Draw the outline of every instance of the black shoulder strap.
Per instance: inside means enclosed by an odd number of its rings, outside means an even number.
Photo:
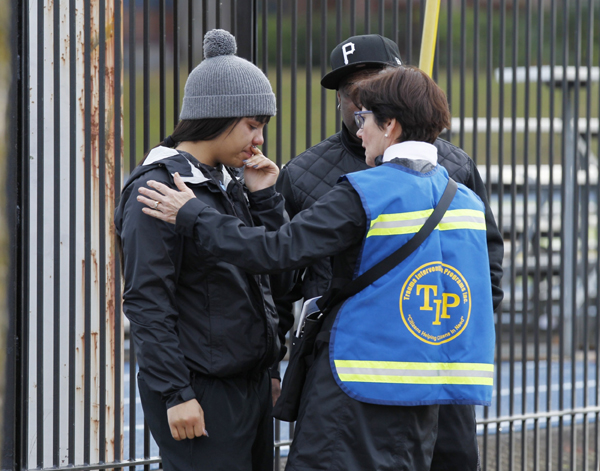
[[[450,177],[447,186],[434,211],[416,234],[407,242],[401,247],[389,256],[346,285],[336,293],[329,292],[318,301],[319,308],[324,312],[326,312],[344,300],[358,293],[398,265],[417,249],[430,234],[439,223],[452,201],[457,190],[457,183]]]

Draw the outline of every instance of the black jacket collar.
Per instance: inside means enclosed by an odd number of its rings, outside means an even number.
[[[364,161],[365,159],[365,150],[362,146],[360,141],[356,142],[352,137],[347,127],[342,122],[341,137],[341,142],[345,149],[356,157]]]

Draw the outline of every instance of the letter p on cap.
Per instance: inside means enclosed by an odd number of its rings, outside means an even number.
[[[342,46],[342,50],[344,57],[344,61],[345,65],[348,65],[349,61],[348,60],[348,55],[353,54],[355,51],[355,47],[354,43],[350,42],[348,43],[347,43]]]

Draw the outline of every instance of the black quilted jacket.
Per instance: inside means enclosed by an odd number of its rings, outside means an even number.
[[[341,131],[307,150],[293,159],[282,169],[277,184],[277,190],[285,196],[286,208],[290,217],[309,207],[318,199],[333,188],[341,175],[366,169],[364,149],[350,138],[349,132],[344,125]],[[455,181],[462,183],[476,193],[484,202],[486,209],[487,241],[489,255],[494,309],[498,307],[503,297],[503,293],[500,284],[502,275],[503,241],[489,206],[485,187],[472,159],[461,149],[442,139],[438,139],[435,144],[438,150],[438,161]],[[298,282],[294,290],[287,299],[278,301],[279,313],[283,326],[293,321],[288,310],[290,301],[303,297],[307,299],[323,294],[328,288],[332,273],[330,260],[323,261],[307,269],[302,278],[302,283]]]

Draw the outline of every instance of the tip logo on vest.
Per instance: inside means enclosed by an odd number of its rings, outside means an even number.
[[[468,325],[471,311],[471,294],[469,286],[466,280],[458,270],[450,265],[439,262],[430,262],[419,267],[406,279],[400,294],[399,308],[404,324],[411,333],[420,340],[428,344],[437,345],[449,342],[459,336]]]

